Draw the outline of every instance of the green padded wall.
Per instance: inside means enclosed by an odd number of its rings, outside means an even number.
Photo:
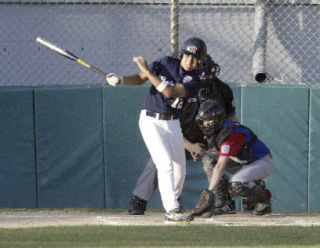
[[[311,87],[310,115],[310,147],[309,170],[309,211],[320,211],[320,196],[319,198],[320,192],[320,161],[319,157],[320,153],[320,87],[318,86]]]
[[[182,194],[182,198],[184,206],[187,209],[192,209],[195,205],[199,199],[199,197],[202,191],[208,187],[208,183],[207,178],[203,170],[203,167],[201,162],[195,162],[191,160],[187,160],[187,170],[185,182],[184,187]]]
[[[308,87],[298,86],[277,86],[265,84],[266,85],[243,87],[241,99],[242,101],[242,123],[252,129],[268,146],[271,149],[275,164],[275,168],[271,176],[267,181],[267,185],[274,194],[273,208],[277,211],[307,211],[308,185],[308,131],[309,125],[308,121],[309,91]]]
[[[130,198],[138,177],[144,168],[149,158],[149,154],[144,144],[139,128],[138,123],[141,107],[147,94],[148,87],[128,87],[127,86],[114,88],[110,87],[103,88],[104,106],[103,110],[105,123],[104,130],[105,156],[106,200],[106,208],[127,208]]]
[[[33,88],[7,87],[2,87],[0,90],[0,186],[0,208],[36,208],[36,180],[35,161],[34,138],[34,132],[33,125],[34,121],[33,114]]]
[[[147,84],[141,87],[108,87],[102,88],[98,86],[60,86],[33,88],[13,87],[0,87],[0,208],[103,208],[112,209],[121,208],[126,209],[134,187],[149,158],[148,152],[141,137],[138,122],[141,106],[149,88]],[[274,194],[273,211],[297,212],[320,211],[319,188],[320,165],[318,161],[320,142],[320,86],[281,85],[267,84],[261,85],[239,86],[230,84],[234,93],[237,116],[241,122],[251,128],[271,149],[276,167],[270,178],[267,179],[267,185]],[[191,209],[197,201],[202,190],[207,187],[207,181],[201,164],[188,161],[186,182],[182,197],[187,209]],[[149,209],[163,209],[159,193],[157,190],[148,205]],[[241,200],[237,198],[237,209],[241,209]]]
[[[38,179],[38,204],[39,208],[105,208],[104,186],[103,145],[102,120],[102,92],[100,87],[64,87],[62,88],[57,87],[53,88],[47,87],[35,89],[35,118]]]
[[[241,120],[241,86],[234,84],[229,84],[229,85],[231,88],[233,92],[234,98],[234,102],[236,110],[236,114],[239,121]]]

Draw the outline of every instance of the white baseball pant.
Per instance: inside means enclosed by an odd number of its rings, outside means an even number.
[[[155,164],[158,172],[158,184],[163,206],[167,213],[168,212],[179,209],[179,205],[177,198],[181,195],[184,183],[186,172],[186,161],[184,149],[183,136],[181,129],[179,120],[160,120],[146,115],[145,110],[142,110],[140,115],[139,124],[140,130],[145,143],[151,156],[151,157]]]
[[[249,164],[244,166],[236,173],[230,178],[230,182],[249,182],[248,188],[249,187],[250,188],[256,185],[252,182],[256,180],[264,179],[270,175],[274,167],[274,164],[270,154],[269,154]]]

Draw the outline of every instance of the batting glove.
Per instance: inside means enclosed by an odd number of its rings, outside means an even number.
[[[119,86],[119,85],[123,84],[123,77],[117,75],[113,73],[109,73],[106,77],[106,80],[108,84],[115,87],[115,86]]]

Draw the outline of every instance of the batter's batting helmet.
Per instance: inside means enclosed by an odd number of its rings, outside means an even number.
[[[190,55],[196,58],[201,60],[205,60],[207,53],[207,47],[204,41],[198,38],[194,37],[187,39],[183,44],[181,50],[181,54],[185,54]]]

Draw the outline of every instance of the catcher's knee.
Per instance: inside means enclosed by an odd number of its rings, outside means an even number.
[[[229,190],[230,194],[232,197],[237,196],[247,196],[247,187],[246,183],[240,182],[231,182],[229,185]]]
[[[265,181],[261,179],[260,180],[256,180],[254,181],[255,185],[256,185],[263,189],[266,189]]]

